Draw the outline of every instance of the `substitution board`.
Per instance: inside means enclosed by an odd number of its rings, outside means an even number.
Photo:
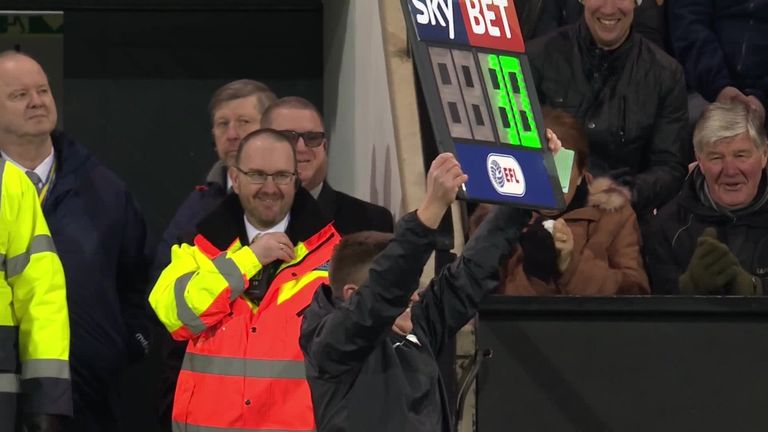
[[[402,0],[411,47],[439,150],[454,153],[470,179],[460,193],[462,199],[484,202],[506,203],[529,208],[560,209],[564,207],[561,187],[551,152],[547,148],[540,108],[514,6],[513,0]]]

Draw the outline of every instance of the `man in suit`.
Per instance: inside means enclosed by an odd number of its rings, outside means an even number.
[[[262,115],[261,127],[275,129],[284,134],[295,147],[298,161],[298,171],[302,186],[314,196],[325,215],[333,220],[337,231],[343,235],[366,230],[393,232],[393,218],[391,212],[385,208],[356,198],[332,188],[326,179],[328,168],[328,142],[322,116],[317,108],[311,102],[296,96],[281,98],[269,105]]]

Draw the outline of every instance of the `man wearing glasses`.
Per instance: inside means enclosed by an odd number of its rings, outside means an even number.
[[[262,111],[277,98],[269,87],[260,82],[247,79],[241,79],[224,84],[214,92],[209,103],[209,109],[212,127],[211,131],[215,149],[218,159],[209,172],[203,185],[196,187],[178,208],[173,218],[166,229],[158,246],[152,272],[152,283],[154,283],[162,270],[169,264],[171,247],[178,243],[195,230],[197,223],[219,203],[233,189],[227,173],[228,167],[233,165],[240,142],[245,135],[259,128]],[[174,389],[183,358],[185,345],[181,343],[175,343],[168,337],[163,337],[157,341],[163,361],[159,383],[160,398],[159,415],[162,430],[169,430]]]
[[[270,129],[259,129],[244,137],[228,174],[235,193],[227,196],[198,224],[195,234],[171,249],[171,264],[163,271],[150,295],[150,302],[157,315],[174,339],[189,341],[176,390],[172,419],[174,430],[275,430],[312,431],[315,426],[309,389],[305,376],[303,357],[298,342],[302,311],[308,306],[317,287],[328,281],[327,264],[340,237],[298,178],[296,150],[283,133]]]
[[[332,219],[337,230],[343,235],[365,230],[393,232],[393,218],[391,212],[383,207],[369,203],[333,189],[327,181],[328,161],[328,141],[320,112],[311,102],[299,97],[285,97],[274,102],[264,111],[261,122],[262,127],[276,129],[285,135],[295,147],[298,161],[298,174],[303,186],[316,198],[325,215]]]

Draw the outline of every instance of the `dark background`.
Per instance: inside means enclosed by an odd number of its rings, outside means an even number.
[[[63,52],[63,94],[56,94],[66,131],[89,148],[127,183],[143,211],[154,239],[158,238],[180,203],[196,184],[200,184],[216,159],[207,108],[210,95],[221,85],[234,79],[249,78],[264,81],[280,96],[301,95],[322,107],[323,63],[323,16],[321,0],[181,0],[61,1],[3,0],[0,9],[19,11],[64,11]],[[144,362],[130,368],[114,393],[122,431],[156,431],[159,363],[157,351],[153,350]]]

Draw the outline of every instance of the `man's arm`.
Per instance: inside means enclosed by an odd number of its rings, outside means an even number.
[[[160,320],[175,340],[184,340],[193,338],[219,321],[231,311],[231,304],[247,287],[248,281],[263,267],[250,247],[244,247],[234,252],[222,252],[214,257],[209,257],[196,246],[182,244],[174,246],[171,251],[171,262],[161,274],[150,294],[149,299],[151,305]]]
[[[375,259],[368,274],[368,279],[352,296],[347,303],[323,318],[322,322],[316,327],[303,329],[301,344],[309,362],[313,364],[324,377],[335,377],[362,362],[390,329],[397,318],[408,306],[411,296],[417,289],[422,271],[436,244],[436,229],[445,212],[454,200],[459,186],[467,180],[452,154],[440,154],[433,163],[427,176],[427,194],[424,202],[417,211],[406,215],[398,224],[393,241]]]
[[[674,49],[676,57],[684,67],[686,78],[690,86],[710,102],[714,101],[722,89],[733,84],[719,39],[712,26],[715,13],[715,2],[710,0],[676,0],[667,2],[670,39]]]
[[[149,320],[150,315],[147,301],[149,264],[151,260],[147,245],[147,231],[145,221],[130,193],[126,192],[124,200],[123,224],[120,228],[122,234],[117,266],[117,279],[116,283],[121,309],[127,332],[127,343],[129,356],[133,360],[143,357],[149,350],[150,335]]]
[[[0,222],[10,229],[5,259],[4,276],[11,288],[14,314],[18,321],[18,347],[21,366],[21,392],[20,407],[25,421],[41,420],[40,415],[72,415],[72,403],[69,361],[70,334],[64,275],[62,265],[57,255],[33,185],[22,174],[6,163],[6,168]],[[4,320],[0,317],[0,324],[12,325]],[[15,195],[13,200],[8,197],[10,193]]]
[[[483,221],[456,261],[442,270],[436,278],[424,292],[421,300],[414,308],[414,323],[418,319],[420,325],[425,326],[434,352],[439,353],[447,340],[455,335],[475,314],[482,299],[499,286],[499,270],[513,250],[522,229],[530,218],[530,211],[508,207],[499,207],[494,209],[489,217]]]
[[[672,243],[665,233],[661,221],[658,216],[653,218],[650,230],[649,241],[646,245],[647,267],[651,285],[651,292],[655,295],[674,295],[679,294],[679,285],[678,281],[680,276],[686,269],[678,267],[674,256]]]
[[[674,197],[679,191],[686,173],[687,156],[689,152],[686,146],[686,133],[688,121],[687,99],[685,85],[680,68],[676,66],[673,78],[662,96],[659,104],[660,110],[657,114],[653,129],[648,157],[650,167],[636,176],[634,181],[633,196],[633,206],[640,215],[660,207]]]

